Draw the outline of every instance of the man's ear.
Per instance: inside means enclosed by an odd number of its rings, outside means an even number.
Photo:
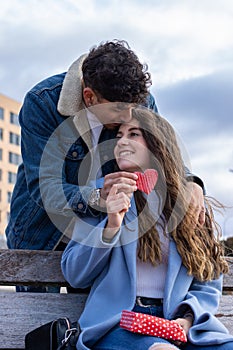
[[[85,87],[83,90],[83,98],[86,106],[88,107],[92,106],[96,104],[98,104],[98,100],[97,96],[94,91],[90,88],[89,87]]]

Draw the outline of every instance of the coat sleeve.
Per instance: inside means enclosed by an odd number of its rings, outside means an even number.
[[[185,300],[180,304],[178,311],[174,316],[175,319],[179,314],[180,310],[186,306],[189,306],[192,310],[194,315],[194,319],[193,326],[190,328],[188,336],[189,340],[194,344],[201,345],[209,345],[219,343],[223,343],[227,341],[232,341],[233,337],[229,333],[225,326],[214,316],[217,312],[221,295],[222,287],[222,275],[220,278],[207,282],[201,282],[194,279]]]
[[[78,218],[75,225],[72,239],[67,246],[62,256],[61,267],[65,278],[72,287],[77,288],[86,288],[91,286],[96,278],[107,269],[109,260],[111,257],[112,250],[117,243],[120,237],[121,231],[119,231],[115,238],[109,243],[105,243],[102,239],[102,235],[107,219],[107,217],[98,223],[96,222],[99,218],[86,218],[82,219]]]

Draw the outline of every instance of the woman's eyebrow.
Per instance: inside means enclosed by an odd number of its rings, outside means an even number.
[[[129,128],[128,131],[129,132],[135,130],[139,130],[140,131],[142,130],[138,127],[131,127],[133,128]],[[117,133],[119,133],[117,134],[121,133],[123,132],[119,130]]]
[[[142,130],[138,127],[133,127],[129,129],[128,130],[128,131],[139,130],[139,131]]]

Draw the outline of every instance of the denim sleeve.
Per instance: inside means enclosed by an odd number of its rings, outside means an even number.
[[[61,214],[69,216],[73,216],[73,212],[89,214],[92,215],[87,204],[87,199],[90,194],[91,188],[87,186],[80,187],[71,181],[67,182],[67,173],[65,161],[65,148],[70,146],[68,141],[66,146],[66,141],[71,139],[74,127],[71,118],[64,119],[57,111],[57,102],[55,96],[46,91],[32,91],[27,94],[22,108],[20,112],[19,119],[21,127],[21,145],[25,176],[28,190],[32,199],[35,201],[38,206],[42,207],[50,213]],[[62,121],[66,121],[65,125]]]
[[[185,172],[187,180],[187,181],[196,183],[197,184],[202,188],[204,196],[205,194],[206,196],[206,191],[203,181],[197,176],[191,173],[189,169],[186,166],[185,168]]]
[[[156,104],[154,96],[150,93],[149,94],[147,98],[147,102],[146,100],[145,106],[152,110],[153,111],[157,113],[158,113],[158,109]]]

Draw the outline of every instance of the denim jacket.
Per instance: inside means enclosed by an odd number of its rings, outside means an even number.
[[[35,249],[50,250],[54,248],[63,234],[69,235],[72,230],[72,219],[79,215],[94,215],[87,205],[88,198],[93,187],[85,186],[91,159],[87,155],[89,150],[92,146],[89,128],[82,99],[81,74],[81,67],[84,56],[73,63],[67,72],[50,77],[39,83],[27,93],[19,115],[19,121],[21,128],[21,149],[23,162],[18,169],[17,178],[12,197],[9,223],[6,229],[7,243],[9,248],[16,249]],[[157,110],[154,98],[150,95],[148,99],[148,106],[155,111]],[[113,170],[109,162],[108,173]],[[81,164],[86,164],[80,169]]]

